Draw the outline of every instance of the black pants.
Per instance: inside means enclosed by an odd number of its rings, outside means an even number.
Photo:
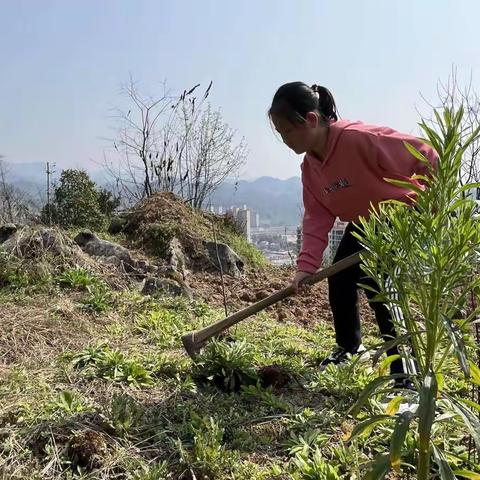
[[[334,321],[337,345],[353,353],[361,343],[361,330],[358,303],[358,282],[378,289],[376,282],[362,271],[360,265],[356,264],[328,278],[329,288],[329,299]],[[390,312],[384,303],[371,301],[375,294],[369,290],[365,289],[370,305],[374,312],[382,336],[385,341],[391,340],[397,336]],[[334,263],[363,249],[359,242],[351,233],[356,229],[353,224],[349,222],[335,256]],[[392,373],[404,373],[403,361],[399,359],[392,362],[390,369]],[[387,351],[387,355],[394,355],[399,353],[396,346]]]

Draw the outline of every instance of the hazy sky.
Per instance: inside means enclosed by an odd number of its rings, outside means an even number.
[[[112,137],[114,122],[110,116],[112,106],[125,104],[119,89],[131,73],[145,93],[161,93],[163,80],[176,92],[197,83],[206,86],[213,79],[211,102],[222,109],[225,121],[247,140],[250,153],[243,177],[269,175],[284,178],[299,174],[300,158],[289,152],[273,134],[265,115],[276,88],[286,82],[296,80],[325,85],[333,92],[342,117],[387,125],[411,133],[418,133],[416,108],[427,111],[419,93],[434,101],[437,80],[447,78],[453,63],[464,80],[472,73],[476,90],[480,91],[480,42],[478,38],[479,0],[193,0],[189,1],[171,0],[0,0],[0,57],[2,67],[0,77],[0,152],[11,162],[52,161],[61,166],[84,166],[95,169],[92,160],[101,163],[107,137]]]

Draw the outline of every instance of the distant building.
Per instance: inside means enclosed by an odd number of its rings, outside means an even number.
[[[257,228],[261,225],[259,223],[260,217],[258,213],[255,213],[251,212],[251,227],[253,228]]]
[[[251,242],[251,228],[250,211],[246,209],[242,209],[244,210],[238,210],[237,214],[236,215],[236,219],[237,223],[249,242]]]
[[[218,209],[218,214],[221,214],[219,215],[223,214],[223,206],[219,206]]]

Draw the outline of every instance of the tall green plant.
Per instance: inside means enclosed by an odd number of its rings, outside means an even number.
[[[451,395],[444,386],[443,377],[446,361],[454,355],[464,376],[480,383],[480,370],[469,358],[465,338],[470,329],[470,324],[478,312],[473,312],[460,321],[457,314],[464,309],[470,291],[480,288],[480,278],[475,274],[480,260],[480,226],[474,214],[474,203],[465,193],[479,184],[460,186],[458,180],[464,151],[479,137],[479,127],[468,137],[461,131],[462,107],[457,112],[450,108],[434,114],[437,124],[434,130],[423,121],[420,125],[426,136],[425,141],[435,149],[439,156],[439,166],[435,170],[425,156],[406,143],[406,148],[429,169],[429,175],[412,177],[427,188],[408,181],[388,180],[393,185],[413,191],[416,195],[413,207],[397,201],[384,202],[366,219],[361,219],[361,233],[357,236],[368,252],[363,259],[363,270],[379,284],[378,297],[393,309],[400,306],[404,320],[393,315],[398,335],[409,341],[418,363],[419,372],[413,379],[419,395],[419,407],[415,413],[405,412],[365,420],[355,430],[355,436],[376,423],[394,422],[390,453],[377,458],[366,478],[382,479],[391,468],[400,469],[403,444],[409,429],[416,428],[417,479],[422,480],[429,478],[432,455],[442,479],[456,478],[432,432],[438,422],[446,421],[439,415],[449,409],[462,418],[480,450],[480,423],[472,408],[480,411],[480,405]],[[369,385],[351,412],[356,413],[362,405],[393,377],[385,376],[376,379]],[[411,360],[408,347],[401,345],[399,350],[406,360]]]

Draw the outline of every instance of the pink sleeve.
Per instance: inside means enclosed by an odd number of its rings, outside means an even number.
[[[326,207],[314,197],[309,189],[304,182],[303,187],[304,216],[303,218],[303,235],[302,248],[297,260],[297,270],[309,273],[315,273],[317,269],[321,266],[323,254],[328,242],[328,234],[334,224],[335,216],[330,213]]]
[[[377,137],[377,163],[386,178],[390,175],[395,177],[408,178],[416,174],[421,175],[430,176],[430,172],[427,166],[410,153],[404,143],[407,142],[427,158],[433,167],[437,169],[438,161],[438,156],[434,149],[417,138],[412,136],[395,132],[391,134],[385,134],[379,133]]]

